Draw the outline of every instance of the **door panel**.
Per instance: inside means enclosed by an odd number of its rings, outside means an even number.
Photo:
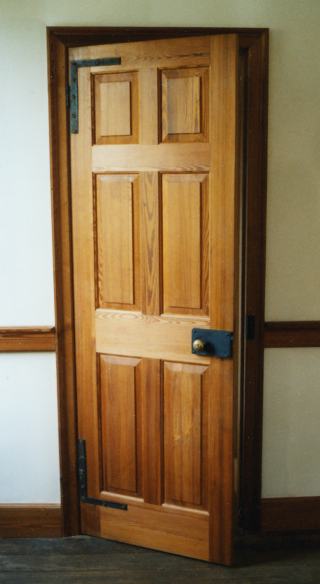
[[[162,142],[199,142],[208,140],[208,68],[184,68],[163,70],[161,76],[162,119]]]
[[[94,75],[93,89],[94,95],[93,110],[92,114],[93,118],[93,143],[98,144],[129,144],[138,142],[139,123],[138,108],[138,79],[136,71],[135,72],[121,73],[98,75]]]
[[[77,376],[79,438],[86,441],[88,497],[127,505],[127,510],[82,503],[82,532],[222,563],[231,563],[232,549],[234,410],[233,359],[221,360],[191,353],[191,328],[222,328],[232,331],[234,322],[235,220],[236,195],[237,73],[237,36],[222,36],[164,40],[71,49],[71,60],[119,56],[122,65],[78,68],[79,132],[71,137]]]
[[[101,451],[103,458],[103,477],[102,490],[112,492],[137,496],[141,495],[141,418],[139,410],[141,406],[141,385],[139,371],[141,367],[141,360],[137,359],[100,355],[100,381],[101,403]]]
[[[162,238],[163,246],[162,250],[163,272],[163,313],[194,314],[208,314],[208,199],[208,176],[204,174],[177,173],[162,175]]]
[[[208,368],[204,366],[165,362],[164,366],[163,397],[164,407],[164,502],[186,507],[207,508],[207,484],[206,469],[207,447],[207,389],[205,379]]]
[[[141,309],[140,292],[140,245],[139,214],[140,210],[139,193],[139,176],[123,174],[101,174],[96,176],[96,246],[97,260],[96,271],[98,279],[98,293],[99,297],[98,306],[103,307],[134,309]]]

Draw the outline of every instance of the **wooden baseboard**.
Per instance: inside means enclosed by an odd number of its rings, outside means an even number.
[[[61,526],[61,506],[53,504],[25,505],[26,504],[11,505],[0,505],[0,538],[47,537],[58,537],[62,535]]]
[[[320,497],[295,497],[293,498],[270,498],[262,499],[261,504],[261,530],[264,532],[280,532],[320,530]]]

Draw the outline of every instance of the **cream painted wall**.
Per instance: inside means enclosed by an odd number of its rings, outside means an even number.
[[[0,326],[53,324],[53,310],[47,97],[45,27],[49,25],[85,25],[204,26],[269,27],[271,31],[270,56],[270,99],[268,193],[266,314],[268,320],[320,319],[320,272],[319,268],[320,232],[319,95],[319,48],[320,2],[315,0],[197,0],[96,0],[86,1],[82,0],[0,0],[1,91],[0,96],[0,162],[1,184],[0,244],[1,256],[0,289]],[[288,356],[284,350],[267,352],[265,386],[264,452],[263,490],[265,495],[309,494],[311,483],[313,494],[320,494],[320,474],[316,459],[316,445],[309,441],[309,432],[317,420],[320,403],[318,388],[320,365],[312,350],[296,350]],[[301,457],[288,455],[294,443],[297,452],[304,452],[307,444],[314,462],[309,468],[312,480],[304,481],[306,466]],[[8,398],[5,416],[11,419],[12,426],[17,425],[16,396],[13,392]],[[35,429],[46,448],[51,452],[53,468],[57,469],[57,449],[50,451],[50,435]],[[297,386],[297,378],[301,380],[307,413],[301,420]],[[49,404],[50,383],[42,388],[49,398],[41,402],[44,418],[53,420]],[[44,484],[41,492],[37,491],[38,501],[55,500],[51,490]],[[35,485],[31,476],[22,499],[33,501]],[[30,469],[38,463],[38,454],[30,448],[27,455]],[[28,381],[21,393],[22,406],[28,403]],[[36,379],[38,365],[34,359],[28,375]],[[13,456],[18,466],[20,451],[17,444],[13,448]],[[287,470],[277,478],[272,463]],[[288,374],[288,362],[295,364],[297,376]],[[278,413],[285,406],[288,418],[282,419]],[[281,436],[281,449],[274,439],[275,433]],[[7,491],[0,486],[0,503]],[[16,357],[16,367],[24,364],[20,357]],[[298,421],[299,431],[288,419]],[[280,408],[272,407],[275,399]],[[4,415],[1,408],[0,425]]]
[[[0,434],[0,458],[1,462],[0,485],[0,503],[13,503],[17,502],[26,503],[55,503],[60,501],[59,463],[58,458],[56,372],[55,354],[46,353],[38,354],[34,353],[0,354],[0,395],[1,411]]]
[[[274,497],[319,496],[319,463],[320,441],[319,421],[320,407],[319,399],[320,379],[320,348],[295,349],[269,349],[265,351],[265,380],[263,450],[263,488],[262,493],[263,497]]]

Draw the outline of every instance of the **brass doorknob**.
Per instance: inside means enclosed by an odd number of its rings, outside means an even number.
[[[193,342],[192,346],[194,351],[199,352],[200,352],[204,351],[205,347],[205,344],[203,340],[199,339],[195,339]]]

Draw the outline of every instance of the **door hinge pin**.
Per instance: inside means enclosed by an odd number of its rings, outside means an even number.
[[[246,318],[246,329],[245,333],[247,341],[248,340],[254,340],[255,338],[255,330],[256,326],[255,319],[255,315],[247,315]]]
[[[69,84],[67,84],[66,87],[66,107],[69,111],[70,107],[70,95],[71,89]]]

